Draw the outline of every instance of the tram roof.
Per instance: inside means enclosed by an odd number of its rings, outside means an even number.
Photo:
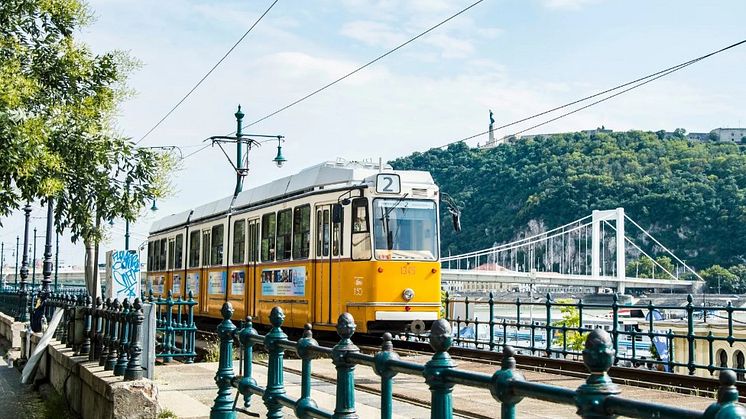
[[[316,189],[332,187],[347,187],[359,185],[365,185],[372,182],[372,177],[381,171],[378,164],[343,161],[329,161],[304,169],[299,172],[241,192],[234,201],[232,195],[203,205],[192,209],[169,215],[152,223],[150,230],[151,234],[170,229],[185,224],[189,221],[195,221],[226,213],[231,210],[231,204],[233,209],[241,209],[282,197],[299,194]],[[402,177],[403,182],[419,184],[435,184],[429,172],[423,171],[394,171],[390,165],[384,165],[382,169],[388,173],[406,173],[406,177]]]

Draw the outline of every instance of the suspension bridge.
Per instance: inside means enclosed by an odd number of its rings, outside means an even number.
[[[456,284],[471,283],[481,284],[482,289],[494,288],[499,284],[530,284],[551,287],[592,287],[598,291],[607,288],[623,294],[628,288],[662,291],[675,290],[695,292],[704,284],[702,278],[688,265],[625,213],[624,207],[611,210],[595,210],[589,215],[561,226],[507,243],[476,251],[442,258],[442,281],[446,289],[454,289]]]

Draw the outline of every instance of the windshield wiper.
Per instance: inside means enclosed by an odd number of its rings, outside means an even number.
[[[381,218],[386,239],[387,243],[387,250],[393,250],[394,236],[389,227],[389,216],[392,211],[397,208],[400,203],[409,195],[406,193],[395,202],[393,206],[386,208],[384,214]]]

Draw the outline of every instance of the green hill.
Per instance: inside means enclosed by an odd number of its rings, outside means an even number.
[[[624,133],[588,135],[577,133],[527,139],[490,149],[473,149],[462,143],[411,155],[390,162],[395,169],[418,169],[430,171],[442,190],[452,196],[462,209],[462,233],[454,233],[445,208],[442,214],[442,252],[456,254],[510,241],[530,231],[552,228],[590,214],[593,209],[625,208],[627,214],[693,267],[701,269],[714,265],[732,266],[746,261],[746,147],[733,144],[688,141],[684,139],[662,139],[652,132],[631,131]]]

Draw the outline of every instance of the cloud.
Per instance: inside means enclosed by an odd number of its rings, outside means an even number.
[[[601,0],[543,0],[543,4],[546,8],[558,10],[578,10],[588,5],[594,4],[599,2]]]
[[[405,41],[409,37],[404,33],[396,30],[389,24],[383,22],[371,21],[352,21],[344,24],[339,32],[343,35],[356,40],[367,45],[388,48],[394,47]]]

